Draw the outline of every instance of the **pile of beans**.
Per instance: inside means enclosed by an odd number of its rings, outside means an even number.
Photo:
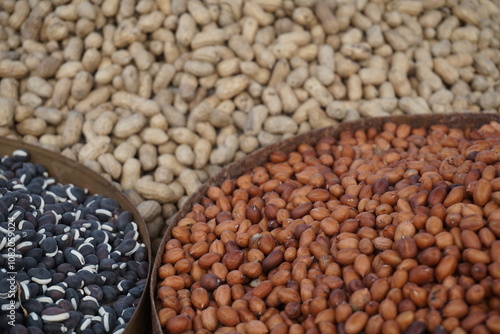
[[[157,317],[166,333],[308,333],[462,333],[500,333],[500,123],[493,122],[473,131],[434,125],[427,129],[388,123],[379,132],[374,129],[341,132],[338,140],[331,137],[319,139],[315,145],[301,144],[291,153],[276,151],[270,154],[268,162],[235,179],[227,179],[218,186],[211,186],[200,202],[173,227],[161,259],[156,290]]]
[[[79,161],[111,180],[127,192],[145,219],[155,248],[164,232],[165,223],[200,185],[224,166],[262,147],[310,130],[355,119],[390,115],[468,112],[479,113],[498,113],[500,106],[500,0],[92,0],[1,0],[0,5],[0,134],[43,146]]]
[[[42,165],[29,162],[30,156],[26,151],[16,150],[11,157],[2,157],[0,164],[0,327],[1,333],[22,334],[56,333],[75,332],[85,334],[122,333],[133,315],[146,286],[148,271],[148,249],[140,240],[137,226],[130,211],[123,211],[115,200],[98,195],[89,195],[87,189],[58,183],[50,176]]]

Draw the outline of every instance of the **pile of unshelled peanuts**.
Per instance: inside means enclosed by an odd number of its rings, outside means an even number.
[[[361,118],[407,114],[470,112],[477,113],[498,113],[500,105],[500,0],[130,0],[2,0],[0,4],[0,135],[43,146],[83,163],[112,181],[127,193],[145,219],[155,249],[165,230],[165,222],[201,184],[225,165],[261,147],[309,130]]]
[[[268,162],[237,178],[209,188],[202,200],[171,230],[171,239],[166,242],[156,292],[157,316],[165,333],[245,333],[252,334],[275,333],[425,333],[500,333],[500,123],[492,122],[472,132],[435,124],[428,129],[385,123],[383,131],[377,132],[374,128],[341,133],[339,139],[324,137],[314,145],[301,144],[291,153],[276,151],[270,154]]]

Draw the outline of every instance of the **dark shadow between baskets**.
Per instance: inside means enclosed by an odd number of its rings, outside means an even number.
[[[477,129],[482,125],[494,121],[500,122],[500,115],[496,114],[449,114],[443,115],[398,116],[378,118],[364,119],[358,121],[343,123],[337,126],[326,127],[290,138],[281,142],[264,147],[229,165],[216,175],[208,180],[190,197],[179,211],[173,216],[166,232],[161,242],[153,264],[153,270],[151,274],[151,281],[150,292],[153,333],[158,334],[163,333],[157,313],[159,303],[156,299],[156,287],[158,283],[158,270],[161,265],[161,260],[166,242],[170,239],[172,229],[192,208],[194,204],[200,202],[209,187],[213,185],[220,185],[224,180],[238,177],[256,167],[264,164],[271,152],[278,150],[288,153],[294,150],[302,143],[313,144],[321,138],[328,136],[338,137],[341,132],[372,128],[381,130],[384,124],[389,121],[398,124],[408,124],[415,128],[421,127],[427,128],[435,124],[444,124],[450,127],[465,129]]]
[[[112,184],[97,173],[77,162],[54,152],[29,144],[19,141],[4,138],[0,138],[0,156],[12,155],[13,151],[20,149],[26,150],[31,156],[31,162],[42,164],[47,170],[49,174],[62,184],[70,184],[88,189],[91,194],[99,194],[116,200],[120,205],[122,209],[130,211],[133,215],[140,233],[139,238],[145,244],[148,251],[148,257],[149,267],[147,282],[150,282],[151,276],[152,259],[150,239],[146,225],[144,221],[136,209],[123,193]],[[134,314],[128,324],[124,332],[125,334],[151,333],[150,315],[149,288],[150,284],[147,284]]]

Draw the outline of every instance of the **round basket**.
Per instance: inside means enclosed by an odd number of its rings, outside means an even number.
[[[380,131],[386,122],[392,122],[396,124],[407,124],[414,128],[427,128],[436,124],[444,124],[450,127],[465,129],[475,129],[492,121],[500,122],[500,115],[496,114],[453,114],[451,115],[434,115],[400,116],[366,119],[323,128],[293,137],[278,143],[262,148],[231,164],[206,182],[189,198],[180,210],[172,218],[166,233],[163,237],[154,261],[151,276],[151,287],[150,285],[153,333],[158,334],[163,333],[157,314],[158,301],[155,297],[156,289],[158,282],[158,270],[161,265],[161,260],[166,242],[171,238],[171,230],[192,208],[194,204],[200,202],[210,186],[220,186],[224,180],[236,178],[258,166],[262,166],[267,160],[270,153],[278,150],[288,153],[293,151],[301,144],[314,144],[321,138],[329,136],[337,138],[342,131],[366,130],[370,128],[374,128]]]
[[[26,143],[5,138],[0,138],[0,156],[11,155],[16,150],[21,149],[29,152],[31,157],[30,162],[42,164],[47,170],[49,174],[62,184],[72,184],[79,187],[88,189],[89,193],[102,195],[117,201],[122,209],[130,211],[133,215],[134,219],[139,231],[139,238],[145,245],[148,251],[149,273],[147,279],[150,282],[152,261],[150,240],[146,224],[132,203],[128,200],[126,196],[112,184],[97,173],[77,162],[54,152]],[[134,334],[139,333],[151,333],[150,321],[142,321],[150,317],[149,284],[147,284],[136,310],[128,324],[124,333]]]

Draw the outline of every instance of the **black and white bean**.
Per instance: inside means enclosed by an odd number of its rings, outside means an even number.
[[[89,195],[87,190],[70,184],[66,185],[60,184],[50,176],[42,165],[30,163],[30,153],[18,149],[11,157],[0,158],[0,264],[2,268],[11,254],[7,252],[8,243],[14,241],[15,245],[14,257],[18,292],[15,313],[16,327],[7,326],[7,297],[10,287],[5,269],[0,269],[0,332],[12,334],[27,333],[31,334],[72,332],[86,334],[122,333],[134,313],[138,300],[143,293],[148,272],[148,252],[140,237],[137,226],[131,213],[122,209],[117,201],[100,195]],[[14,239],[6,238],[10,231],[8,222],[15,223]]]
[[[45,256],[52,257],[56,255],[58,250],[58,247],[57,242],[54,238],[50,237],[49,238],[45,238],[42,242],[41,240],[40,246],[45,255]]]
[[[48,284],[50,283],[52,279],[52,275],[51,274],[47,269],[43,268],[30,268],[27,273],[31,280],[32,281],[38,284],[43,285]]]
[[[59,300],[65,296],[67,287],[67,284],[63,282],[56,285],[53,285],[47,288],[46,292],[45,290],[45,295],[50,297],[54,300]]]
[[[29,327],[35,327],[41,329],[43,328],[43,321],[40,316],[36,313],[34,312],[32,312],[28,314],[28,316],[26,324]]]
[[[85,264],[85,260],[83,255],[77,250],[72,247],[69,247],[64,250],[64,255],[67,261],[71,264],[77,269],[81,269]]]

